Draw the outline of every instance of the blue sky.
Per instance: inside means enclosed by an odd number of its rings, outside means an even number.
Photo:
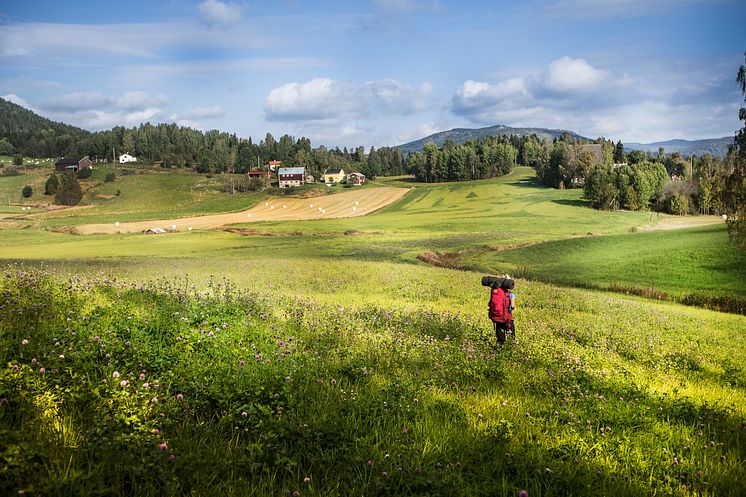
[[[260,140],[268,133],[310,137],[314,146],[392,146],[455,127],[480,127],[498,124],[569,129],[586,136],[646,142],[675,138],[692,139],[731,136],[739,126],[738,107],[743,103],[734,79],[746,49],[746,2],[725,0],[530,0],[524,2],[425,0],[312,1],[300,0],[250,1],[188,0],[144,1],[109,1],[5,0],[0,3],[0,95],[52,119],[94,130],[152,122],[174,122],[204,130],[217,129]]]

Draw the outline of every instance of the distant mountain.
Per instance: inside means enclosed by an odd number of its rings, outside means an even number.
[[[394,147],[400,149],[405,155],[411,152],[421,151],[426,144],[433,143],[441,147],[448,139],[458,144],[464,143],[470,140],[477,140],[491,136],[528,136],[535,134],[540,138],[545,138],[550,139],[559,138],[564,133],[568,133],[573,137],[580,140],[589,140],[571,131],[564,130],[541,128],[516,128],[503,125],[498,125],[489,127],[473,129],[465,128],[458,128],[436,133],[421,139]]]
[[[696,140],[692,141],[677,139],[646,144],[636,143],[623,143],[625,151],[634,150],[640,150],[656,154],[660,146],[663,147],[665,152],[678,152],[683,156],[690,156],[693,154],[699,157],[706,154],[723,157],[727,154],[728,147],[733,144],[734,139],[731,135],[730,137]]]

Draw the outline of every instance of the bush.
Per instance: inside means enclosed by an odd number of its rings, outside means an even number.
[[[74,206],[78,204],[82,198],[83,194],[80,185],[76,176],[74,173],[66,173],[62,175],[62,179],[58,189],[55,195],[55,203],[59,205]]]
[[[13,165],[19,166],[23,164],[23,157],[20,155],[18,154],[13,157]]]
[[[45,190],[44,195],[52,195],[56,194],[59,186],[59,180],[56,174],[52,173],[49,177],[45,184]]]
[[[92,168],[82,168],[77,171],[76,175],[78,179],[86,179],[91,177],[92,175]]]
[[[680,192],[677,192],[669,198],[667,211],[672,214],[679,215],[686,215],[689,211],[689,201],[687,196]]]
[[[30,198],[33,194],[33,190],[31,186],[29,185],[25,185],[22,190],[22,194],[23,198]]]
[[[105,182],[114,182],[116,178],[116,174],[113,172],[111,172],[107,174],[105,178]]]

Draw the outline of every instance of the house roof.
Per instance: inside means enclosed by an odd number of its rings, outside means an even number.
[[[61,159],[54,164],[56,165],[78,165],[81,160],[87,157],[88,156],[79,156],[77,157],[66,157]]]
[[[327,169],[324,174],[339,174],[344,171],[341,169]]]
[[[353,173],[348,174],[348,176],[355,176],[363,178],[365,178],[365,175],[361,173],[357,172],[353,172]]]
[[[584,144],[581,146],[581,150],[590,152],[594,158],[595,164],[600,164],[601,166],[604,162],[603,146],[600,144]]]
[[[284,174],[304,174],[305,172],[305,168],[303,167],[288,167],[284,168],[280,168],[277,173],[281,175]]]

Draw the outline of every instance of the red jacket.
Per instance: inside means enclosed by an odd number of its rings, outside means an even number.
[[[489,303],[489,317],[492,321],[504,323],[513,319],[512,313],[509,310],[510,299],[509,298],[509,294],[500,288],[492,288]]]

